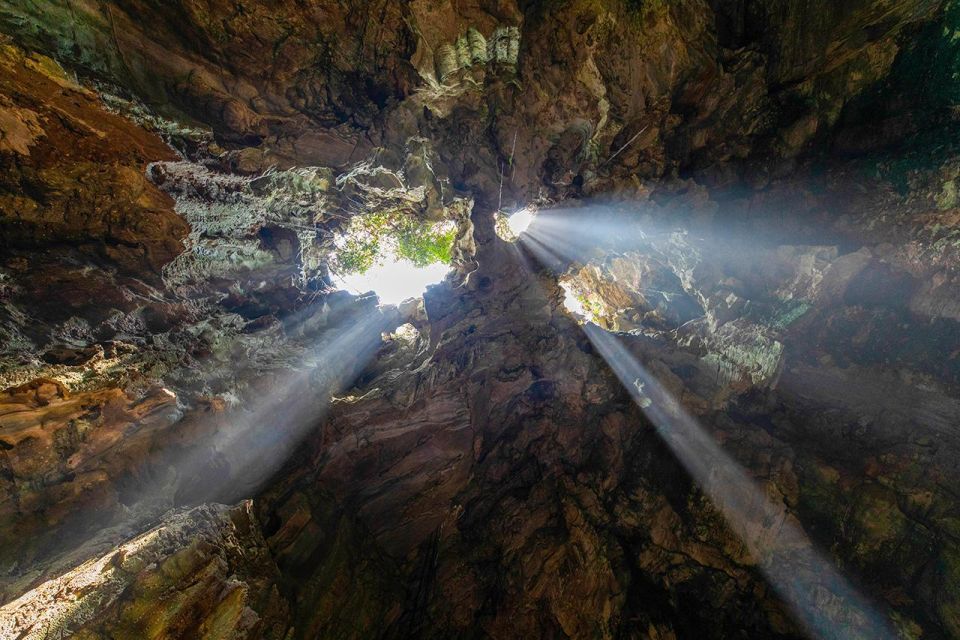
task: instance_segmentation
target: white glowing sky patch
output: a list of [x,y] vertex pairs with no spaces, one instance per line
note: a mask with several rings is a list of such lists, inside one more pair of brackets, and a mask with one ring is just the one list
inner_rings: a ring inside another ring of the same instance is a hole
[[574,315],[585,318],[590,317],[589,313],[580,300],[570,287],[570,286],[564,283],[561,283],[561,288],[565,291],[564,304],[565,308]]
[[533,220],[534,216],[533,211],[527,208],[524,208],[510,216],[507,220],[507,224],[514,235],[518,236],[528,229]]
[[450,270],[450,266],[442,263],[433,264],[425,267],[418,267],[408,260],[398,259],[391,256],[376,264],[363,274],[353,274],[345,276],[336,276],[343,288],[355,294],[360,294],[375,290],[382,304],[398,304],[410,298],[420,297],[428,285],[440,282]]

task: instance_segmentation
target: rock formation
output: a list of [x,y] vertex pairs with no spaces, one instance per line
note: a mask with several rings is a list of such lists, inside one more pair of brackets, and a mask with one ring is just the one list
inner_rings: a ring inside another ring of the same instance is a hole
[[[733,0],[397,1],[0,0],[0,637],[7,638],[803,638],[960,638],[960,138],[957,134],[960,4],[951,0],[776,1]],[[447,278],[398,307],[338,289],[349,234],[360,219],[389,234],[395,218],[452,229]],[[526,233],[504,233],[507,216],[520,209],[537,211]]]

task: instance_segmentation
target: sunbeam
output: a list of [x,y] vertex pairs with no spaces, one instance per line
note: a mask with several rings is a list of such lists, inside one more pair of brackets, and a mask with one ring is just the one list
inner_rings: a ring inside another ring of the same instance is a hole
[[[308,430],[322,421],[328,400],[352,381],[373,355],[380,344],[382,332],[395,328],[397,320],[382,314],[378,309],[368,306],[359,317],[351,313],[325,328],[316,344],[306,351],[298,367],[291,367],[270,384],[278,391],[261,402],[251,402],[232,413],[229,431],[216,435],[206,451],[200,447],[193,448],[190,455],[178,463],[178,475],[183,478],[193,478],[204,487],[202,494],[235,500],[244,495],[250,495],[288,458],[291,451],[302,439]],[[229,465],[229,473],[212,472],[207,466],[211,451]],[[304,316],[292,324],[294,328],[310,319]]]
[[[795,517],[780,503],[772,502],[739,464],[735,462],[625,346],[617,335],[588,322],[583,330],[687,471],[730,524],[771,585],[795,613],[796,618],[812,636],[839,640],[854,637],[884,640],[896,637],[888,618],[855,589],[824,555],[818,552]],[[601,208],[589,208],[571,215],[566,212],[540,211],[518,241],[542,263],[559,275],[572,265],[625,250],[666,250],[665,256],[674,259],[673,232],[666,228],[640,229],[632,217],[633,233],[625,234],[623,221],[616,222],[617,215]],[[730,249],[743,243],[716,239],[719,251],[726,251],[742,265],[748,265],[752,254]],[[592,316],[567,285],[566,308],[584,321]]]
[[0,0],[0,640],[100,639],[391,640],[419,638],[704,640],[960,640],[960,0],[676,0],[299,0]]
[[[51,558],[50,567],[60,573],[76,567],[99,549],[101,537],[109,541],[116,531],[142,530],[170,508],[207,502],[233,503],[253,495],[288,459],[312,429],[322,423],[332,397],[344,390],[366,366],[382,342],[382,333],[396,327],[400,317],[393,308],[377,307],[371,300],[362,300],[331,311],[324,305],[310,305],[286,320],[286,334],[314,343],[282,371],[262,372],[262,381],[254,380],[246,392],[243,403],[219,413],[189,412],[178,422],[167,427],[175,435],[166,446],[155,448],[125,483],[120,514],[103,513],[103,520],[91,528],[83,528],[61,539],[57,552]],[[179,446],[180,439],[190,443],[188,447]]]
[[897,637],[884,617],[817,551],[796,520],[780,505],[771,502],[738,464],[729,457],[698,423],[622,344],[616,336],[592,324],[584,326],[587,336],[687,471],[716,506],[756,560],[771,585],[792,608],[799,620],[813,637],[846,640],[855,632],[857,637],[878,640],[893,640]]
[[[793,609],[800,621],[813,637],[841,640],[850,638],[851,628],[863,638],[892,639],[897,637],[882,615],[817,551],[798,523],[783,507],[770,501],[738,464],[731,459],[697,422],[621,343],[615,335],[589,323],[584,328],[587,336],[679,460],[745,544],[772,586]],[[856,612],[854,619],[837,611]]]

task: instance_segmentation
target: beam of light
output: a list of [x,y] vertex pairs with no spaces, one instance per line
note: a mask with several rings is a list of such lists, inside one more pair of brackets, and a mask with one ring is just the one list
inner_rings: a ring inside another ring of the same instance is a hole
[[523,235],[519,241],[541,264],[554,271],[562,271],[567,265],[569,261],[566,257],[549,245],[542,241],[537,233],[529,232]]
[[555,248],[562,248],[568,258],[581,260],[599,247],[611,249],[621,242],[634,242],[645,237],[641,230],[633,228],[633,218],[617,216],[594,207],[575,214],[565,210],[546,210],[538,213],[535,228],[528,231],[528,235],[535,235]]
[[382,342],[382,333],[397,327],[398,314],[372,305],[344,307],[328,313],[315,304],[288,319],[286,332],[300,340],[314,340],[287,368],[260,381],[254,380],[244,395],[244,403],[210,419],[201,411],[188,413],[181,421],[165,427],[171,435],[137,464],[133,477],[125,479],[119,514],[109,510],[98,527],[78,529],[65,539],[37,570],[51,576],[77,567],[105,544],[115,545],[117,532],[142,531],[171,507],[209,502],[231,503],[253,496],[273,476],[323,419],[332,397],[346,389],[375,355]]
[[555,252],[569,261],[573,259],[584,261],[588,258],[587,254],[596,249],[599,243],[593,243],[587,238],[575,234],[571,235],[559,233],[547,225],[538,225],[530,229],[522,241],[529,239],[535,239],[550,247]]
[[[771,500],[740,466],[712,439],[708,433],[621,343],[618,337],[592,324],[587,324],[583,330],[695,482],[723,515],[771,586],[791,609],[799,623],[813,637],[835,640],[854,638],[892,640],[897,637],[888,620],[840,574],[830,561],[817,551],[799,523],[782,502]],[[564,212],[543,211],[519,241],[538,259],[561,273],[573,262],[590,260],[599,249],[609,252],[647,238],[646,229],[636,228],[626,232],[616,216],[602,211],[580,216]],[[591,317],[567,287],[565,305],[573,314]],[[654,232],[668,240],[672,231],[664,229]]]
[[796,520],[788,514],[784,505],[774,503],[734,460],[728,456],[697,422],[622,344],[617,336],[591,324],[584,327],[585,333],[666,443],[744,543],[771,585],[792,610],[801,624],[813,637],[834,640],[857,638],[876,640],[894,640],[897,636],[885,618],[817,551]]
[[211,445],[230,466],[230,479],[219,477],[208,470],[209,451],[191,447],[189,456],[177,464],[180,477],[196,477],[206,484],[204,494],[224,496],[231,501],[250,496],[284,463],[310,430],[321,422],[330,398],[352,382],[372,358],[381,344],[383,332],[396,328],[396,320],[381,314],[372,307],[358,317],[352,314],[324,330],[318,341],[307,350],[295,367],[290,367],[274,384],[267,397],[248,401],[231,415],[230,427],[225,433],[217,434]]
[[556,271],[563,271],[574,261],[586,262],[595,255],[599,247],[608,247],[611,239],[618,237],[611,226],[597,223],[594,219],[570,220],[568,214],[550,210],[543,210],[529,216],[529,221],[525,220],[524,234],[518,236],[517,241],[532,251],[547,267]]
[[391,255],[385,258],[383,262],[375,265],[362,274],[352,274],[344,276],[336,276],[346,290],[356,294],[364,294],[372,291],[377,294],[382,304],[391,304],[396,305],[408,299],[420,297],[429,285],[441,282],[450,270],[450,266],[443,263],[436,263],[420,268],[408,260]]

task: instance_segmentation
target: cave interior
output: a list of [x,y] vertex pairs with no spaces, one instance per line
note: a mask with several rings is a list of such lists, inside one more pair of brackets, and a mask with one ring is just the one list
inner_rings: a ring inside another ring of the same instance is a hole
[[7,640],[617,639],[960,640],[960,0],[0,0],[0,638]]

